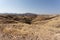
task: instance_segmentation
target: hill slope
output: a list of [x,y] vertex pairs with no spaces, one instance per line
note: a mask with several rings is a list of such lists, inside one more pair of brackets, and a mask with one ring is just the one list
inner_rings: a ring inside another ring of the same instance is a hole
[[[34,15],[29,14],[28,16],[27,14],[21,15],[12,15],[8,14],[10,15],[0,15],[0,40],[60,40],[60,15],[39,15],[33,14]],[[29,15],[31,15],[30,17]],[[27,23],[27,21],[28,21],[28,22]],[[29,22],[30,22],[30,23],[29,24]]]

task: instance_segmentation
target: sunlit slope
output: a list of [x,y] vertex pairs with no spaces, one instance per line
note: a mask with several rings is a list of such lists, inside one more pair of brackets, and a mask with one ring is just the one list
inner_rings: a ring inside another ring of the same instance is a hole
[[[8,18],[4,18],[6,15],[4,17],[1,17],[2,19],[0,19],[3,23],[0,23],[0,40],[59,40],[60,37],[59,35],[60,35],[60,15],[43,15],[42,17],[41,15],[34,16],[33,17],[32,16],[30,17],[29,15],[28,17],[25,16],[23,17],[22,16],[19,16],[19,17],[16,16],[13,16],[13,18],[11,18],[11,20],[13,20],[14,22],[13,23],[9,23],[10,22],[10,19],[9,19],[11,16],[10,17],[7,16]],[[22,18],[27,18],[27,21],[28,19],[32,18],[31,21],[28,22],[31,22],[30,24],[25,22],[26,20],[25,19],[24,20]],[[16,22],[16,20],[14,20],[14,18],[17,18],[20,20],[22,19],[22,21],[18,21],[17,23],[15,23]],[[7,23],[4,23],[4,21],[6,21],[6,19],[8,19],[8,22]],[[1,20],[3,19],[4,21]],[[21,18],[20,18],[21,17]],[[24,21],[25,20],[25,21]],[[24,22],[23,21],[24,21]]]
[[[47,40],[48,39],[48,40],[60,40],[58,38],[60,38],[59,34],[60,35],[60,16],[58,16],[50,20],[49,20],[49,22],[41,26],[42,27],[42,29],[40,29],[40,32],[43,37],[44,40]],[[57,37],[56,36],[57,36]],[[55,38],[56,37],[56,38]]]

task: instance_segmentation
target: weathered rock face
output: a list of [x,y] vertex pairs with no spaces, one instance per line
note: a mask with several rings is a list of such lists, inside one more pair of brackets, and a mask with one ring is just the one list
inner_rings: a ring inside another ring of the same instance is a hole
[[[29,14],[25,14],[23,15],[0,15],[0,40],[60,40],[60,15],[39,15],[31,14],[33,15]],[[29,17],[29,15],[30,15],[30,16]],[[30,22],[31,22],[31,23],[30,24]]]

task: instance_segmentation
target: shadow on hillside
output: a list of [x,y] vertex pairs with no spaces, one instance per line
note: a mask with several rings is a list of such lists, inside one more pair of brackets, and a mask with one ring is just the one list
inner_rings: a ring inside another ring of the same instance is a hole
[[7,15],[0,15],[0,21],[1,19],[0,23],[6,23],[4,24],[9,23],[7,24],[12,23],[21,23],[19,22],[30,24],[32,23],[32,19],[33,20],[38,16],[35,14],[17,14],[11,15],[13,14],[9,14]]

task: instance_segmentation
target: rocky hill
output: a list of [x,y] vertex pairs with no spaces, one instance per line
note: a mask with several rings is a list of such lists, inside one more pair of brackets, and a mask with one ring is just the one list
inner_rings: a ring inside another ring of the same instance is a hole
[[41,15],[26,13],[28,14],[12,14],[14,15],[10,14],[4,14],[0,15],[0,40],[60,40],[60,15]]

